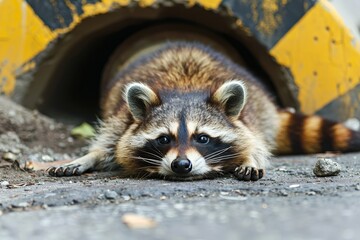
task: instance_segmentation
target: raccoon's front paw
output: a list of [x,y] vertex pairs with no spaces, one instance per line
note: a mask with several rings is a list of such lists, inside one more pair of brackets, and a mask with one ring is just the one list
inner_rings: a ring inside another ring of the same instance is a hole
[[60,177],[65,176],[78,176],[82,174],[85,170],[80,164],[70,164],[72,163],[57,167],[51,167],[47,169],[48,174],[52,176]]
[[241,167],[237,167],[234,171],[233,174],[238,180],[249,181],[256,181],[260,179],[264,176],[265,172],[265,170],[263,169],[258,169],[254,167],[244,166],[239,166]]

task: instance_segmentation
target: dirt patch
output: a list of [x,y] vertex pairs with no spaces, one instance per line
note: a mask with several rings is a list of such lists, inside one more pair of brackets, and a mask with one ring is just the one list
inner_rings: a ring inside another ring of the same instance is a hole
[[31,111],[14,103],[5,97],[0,97],[0,181],[7,181],[13,184],[29,182],[29,184],[34,181],[45,181],[52,180],[42,172],[31,173],[20,171],[18,166],[30,160],[37,162],[48,162],[56,160],[69,159],[75,158],[85,152],[86,141],[71,137],[70,132],[73,126],[67,126],[50,119],[36,111]]

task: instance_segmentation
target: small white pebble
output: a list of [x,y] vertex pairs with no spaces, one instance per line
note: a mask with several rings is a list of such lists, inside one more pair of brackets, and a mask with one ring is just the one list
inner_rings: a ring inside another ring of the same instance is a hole
[[50,162],[55,160],[51,157],[52,156],[47,155],[44,155],[41,157],[42,161],[46,162]]
[[29,203],[25,202],[19,202],[21,203],[12,204],[13,207],[18,208],[25,208],[30,206]]
[[123,200],[128,201],[132,198],[128,195],[124,195],[123,197],[122,195]]
[[3,154],[2,157],[3,159],[11,162],[14,162],[16,159],[17,158],[16,155],[11,152],[7,152]]
[[118,195],[115,191],[107,190],[105,193],[105,198],[110,199],[114,199],[118,197]]
[[9,182],[7,181],[2,181],[0,184],[2,186],[8,186],[9,184]]

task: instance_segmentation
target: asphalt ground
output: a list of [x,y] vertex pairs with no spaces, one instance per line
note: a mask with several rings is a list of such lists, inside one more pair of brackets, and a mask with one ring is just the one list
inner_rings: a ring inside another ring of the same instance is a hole
[[[274,158],[271,167],[264,178],[256,182],[241,182],[229,176],[222,178],[196,181],[180,182],[150,179],[128,179],[118,178],[116,173],[91,173],[79,177],[57,178],[48,176],[43,172],[31,173],[23,172],[11,167],[3,169],[0,181],[9,181],[0,188],[0,239],[141,239],[301,239],[359,239],[360,233],[359,223],[360,209],[360,154],[327,155],[341,165],[342,169],[338,176],[328,177],[316,177],[312,171],[318,156],[297,156]],[[130,212],[152,222],[152,226],[142,225],[135,228],[125,224],[125,218]],[[5,169],[11,177],[7,179]]]

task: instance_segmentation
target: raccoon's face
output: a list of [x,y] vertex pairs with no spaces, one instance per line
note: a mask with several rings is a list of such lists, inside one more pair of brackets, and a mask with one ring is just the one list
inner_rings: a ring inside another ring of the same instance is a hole
[[161,176],[173,179],[196,179],[214,176],[225,171],[231,166],[235,167],[241,157],[241,150],[238,144],[239,140],[238,127],[233,123],[238,117],[245,103],[246,92],[243,83],[239,81],[231,81],[224,84],[213,94],[206,92],[195,92],[187,93],[165,92],[158,95],[147,86],[136,83],[129,85],[126,92],[126,98],[130,111],[138,123],[127,140],[131,149],[130,159],[125,163],[132,174]]

